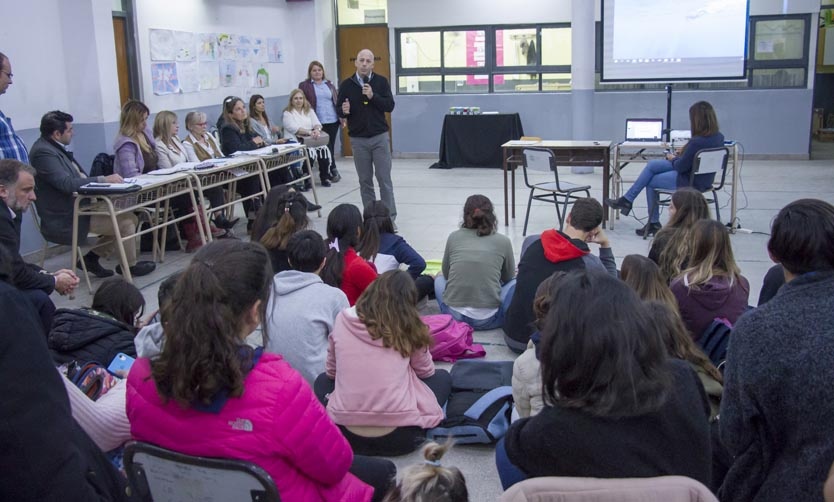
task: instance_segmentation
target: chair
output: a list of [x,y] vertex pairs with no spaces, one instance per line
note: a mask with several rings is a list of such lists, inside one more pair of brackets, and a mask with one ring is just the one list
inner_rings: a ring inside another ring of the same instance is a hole
[[[43,268],[45,262],[46,256],[50,241],[46,237],[41,230],[40,218],[34,201],[31,205],[33,220],[39,233],[42,237],[44,241],[44,245],[42,250],[41,259],[39,266]],[[86,284],[91,295],[93,292],[86,264],[84,261],[81,246],[78,246],[77,253],[85,278]],[[76,270],[76,265],[71,263],[70,270]]]
[[[702,149],[697,152],[693,161],[693,166],[690,175],[689,186],[694,186],[695,176],[705,174],[716,173],[720,173],[720,182],[716,187],[715,183],[710,187],[706,191],[712,191],[712,198],[707,198],[708,203],[714,203],[716,214],[716,220],[721,221],[717,195],[717,192],[724,187],[729,154],[729,149],[726,147],[718,147],[716,148]],[[659,206],[668,206],[671,202],[671,196],[676,190],[658,188],[654,190],[657,195]],[[661,196],[667,197],[661,201]]]
[[[546,148],[525,148],[523,152],[523,160],[522,165],[525,184],[530,190],[523,231],[523,235],[526,235],[531,205],[533,200],[551,202],[555,205],[559,222],[559,229],[562,230],[568,207],[573,201],[580,198],[575,193],[584,192],[586,197],[590,197],[590,185],[579,185],[572,183],[560,181],[555,157],[552,151]],[[527,170],[553,173],[554,181],[548,182],[532,183]],[[536,195],[536,191],[545,193]],[[560,211],[560,202],[563,207]]]
[[717,502],[717,498],[701,483],[691,478],[680,476],[660,476],[662,477],[610,479],[562,477],[549,477],[531,478],[514,485],[501,496],[500,502],[637,502]]
[[217,502],[234,501],[280,502],[280,497],[271,476],[261,468],[249,462],[236,460],[190,456],[172,451],[147,443],[136,441],[126,443],[124,454],[124,464],[128,479],[139,500],[146,502],[179,502],[190,501]]

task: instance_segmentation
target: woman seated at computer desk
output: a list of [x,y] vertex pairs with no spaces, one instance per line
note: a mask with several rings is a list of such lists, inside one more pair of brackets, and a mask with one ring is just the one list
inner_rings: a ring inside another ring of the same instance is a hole
[[[689,108],[691,139],[679,154],[667,153],[666,159],[658,159],[649,161],[632,186],[625,195],[617,199],[606,199],[608,206],[620,210],[623,215],[629,215],[633,202],[642,190],[646,190],[649,220],[645,227],[635,230],[639,236],[653,235],[661,228],[656,188],[671,189],[688,186],[694,159],[697,152],[703,149],[720,147],[724,145],[724,136],[719,131],[719,126],[715,111],[711,104],[705,101],[698,101]],[[696,176],[693,187],[703,192],[713,184],[714,173]]]

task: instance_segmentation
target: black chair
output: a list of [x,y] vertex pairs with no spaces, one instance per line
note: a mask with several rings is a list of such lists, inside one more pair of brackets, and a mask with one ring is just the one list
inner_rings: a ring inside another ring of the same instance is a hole
[[[729,154],[729,150],[726,146],[699,150],[696,154],[693,162],[693,166],[690,175],[689,186],[694,186],[695,176],[713,173],[717,175],[720,171],[720,182],[716,185],[714,181],[712,186],[703,192],[711,192],[712,197],[707,199],[708,203],[714,203],[715,209],[716,220],[721,221],[717,193],[720,190],[724,187]],[[661,206],[668,206],[671,202],[671,195],[677,190],[671,189],[663,189],[657,188],[655,192],[658,198],[658,204]],[[661,196],[666,197],[661,200]]]
[[128,479],[139,500],[146,502],[181,502],[197,500],[208,502],[242,501],[265,502],[280,502],[280,497],[273,480],[266,471],[252,463],[238,460],[200,457],[191,456],[171,451],[145,442],[131,441],[126,444],[124,454],[124,464]]
[[[572,183],[560,181],[555,157],[552,151],[546,148],[525,148],[523,152],[523,160],[522,165],[525,185],[530,189],[523,231],[523,235],[526,235],[532,201],[536,200],[553,203],[555,205],[559,222],[559,229],[562,230],[569,205],[581,197],[575,194],[579,192],[585,192],[584,197],[590,197],[590,185],[579,185]],[[532,183],[528,171],[548,172],[553,174],[553,181]],[[537,191],[542,193],[537,195]]]

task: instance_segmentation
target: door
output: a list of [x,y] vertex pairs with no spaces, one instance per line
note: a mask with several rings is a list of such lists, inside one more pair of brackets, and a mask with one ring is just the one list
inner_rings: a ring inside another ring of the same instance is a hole
[[120,99],[120,104],[123,105],[127,100],[132,99],[130,81],[130,73],[128,59],[128,50],[127,37],[126,18],[113,16],[113,24],[116,52],[117,72],[118,76]]
[[[339,26],[338,31],[338,50],[337,55],[340,81],[349,77],[356,72],[355,62],[356,56],[360,50],[367,48],[373,52],[375,57],[374,72],[386,77],[391,82],[390,68],[389,33],[387,25]],[[342,156],[352,156],[352,151],[347,133],[343,129],[342,138]],[[392,135],[390,114],[386,112],[386,119]],[[391,81],[392,92],[396,85]]]

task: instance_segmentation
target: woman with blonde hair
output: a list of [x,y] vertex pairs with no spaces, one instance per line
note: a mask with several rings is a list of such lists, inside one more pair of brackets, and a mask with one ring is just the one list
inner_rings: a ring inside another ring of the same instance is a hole
[[168,168],[187,161],[187,156],[183,145],[178,136],[179,127],[177,115],[173,112],[166,110],[162,110],[155,116],[153,128],[153,133],[156,143],[156,150],[159,160],[158,168]]
[[652,243],[648,257],[658,265],[667,282],[678,276],[687,265],[689,256],[690,236],[692,227],[696,221],[710,218],[710,213],[706,200],[701,192],[691,188],[682,188],[672,194],[669,209],[669,223],[657,233]]
[[340,181],[341,177],[336,167],[334,149],[336,137],[339,132],[340,123],[344,123],[344,119],[339,120],[337,112],[337,99],[338,93],[336,88],[332,82],[326,78],[322,62],[314,60],[308,66],[307,79],[299,83],[298,87],[304,94],[311,107],[315,111],[317,116],[322,123],[323,131],[329,135],[328,149],[330,153],[329,170],[330,181],[334,183]]
[[[284,109],[282,119],[286,135],[291,139],[304,143],[307,138],[315,140],[321,136],[323,127],[316,114],[300,89],[295,89],[290,92],[288,106]],[[321,185],[327,187],[331,186],[329,171],[329,164],[324,160],[325,156],[320,154],[318,158],[319,170]]]
[[741,274],[734,258],[728,229],[720,222],[713,220],[700,220],[693,226],[691,238],[691,252],[688,267],[671,283],[670,287],[677,300],[681,316],[693,340],[697,341],[715,318],[724,318],[732,324],[747,310],[749,292],[749,283]]
[[325,372],[318,377],[314,386],[317,396],[327,404],[328,413],[340,427],[356,453],[371,455],[401,455],[412,451],[425,439],[425,430],[437,426],[444,417],[442,408],[451,391],[451,377],[447,371],[435,369],[429,349],[433,341],[416,308],[417,294],[414,282],[405,271],[393,270],[384,273],[367,287],[354,307],[343,311],[337,316],[329,341]]
[[670,307],[674,312],[678,313],[678,304],[659,268],[652,260],[640,255],[632,254],[625,257],[621,265],[620,278],[635,291],[644,301],[658,301]]
[[424,461],[404,469],[398,483],[386,496],[383,502],[468,502],[469,496],[464,475],[457,467],[448,467],[441,465],[441,459],[451,449],[452,443],[448,442],[442,445],[431,441],[425,445],[422,450]]
[[148,128],[147,121],[149,114],[149,109],[142,101],[128,100],[121,109],[119,132],[114,143],[115,158],[114,163],[114,172],[125,178],[134,177],[138,175],[152,171],[158,168],[159,161],[155,143],[152,132]]

